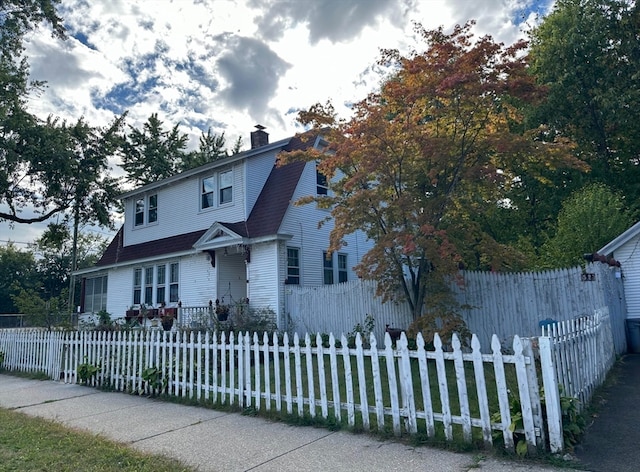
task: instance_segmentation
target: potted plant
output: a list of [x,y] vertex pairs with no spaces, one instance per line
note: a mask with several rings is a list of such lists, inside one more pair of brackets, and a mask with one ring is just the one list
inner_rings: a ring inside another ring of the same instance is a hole
[[158,311],[158,314],[164,331],[169,331],[172,329],[175,317],[175,309],[166,308],[164,301]]
[[138,317],[139,313],[139,310],[135,309],[135,306],[132,305],[126,310],[125,314],[125,318],[128,319],[132,319]]
[[220,322],[229,320],[228,319],[230,309],[229,305],[224,305],[220,303],[219,299],[216,299],[215,306],[215,310],[217,317]]

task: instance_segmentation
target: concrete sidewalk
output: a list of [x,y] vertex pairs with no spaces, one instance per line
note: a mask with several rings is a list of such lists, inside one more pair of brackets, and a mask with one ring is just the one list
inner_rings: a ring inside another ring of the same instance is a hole
[[456,453],[428,447],[413,447],[393,441],[380,441],[370,436],[341,431],[335,432],[317,428],[293,426],[238,414],[157,401],[152,399],[120,393],[104,392],[92,388],[49,381],[34,381],[0,374],[0,407],[53,420],[71,428],[88,431],[130,446],[141,451],[171,456],[200,471],[356,471],[449,471],[453,472],[482,470],[495,472],[530,471],[554,471],[553,467],[518,461],[500,460],[490,457],[478,461],[479,453]]

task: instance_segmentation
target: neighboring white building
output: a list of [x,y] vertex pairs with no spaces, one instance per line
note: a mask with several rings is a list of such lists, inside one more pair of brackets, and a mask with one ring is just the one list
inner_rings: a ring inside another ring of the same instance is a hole
[[318,223],[331,214],[313,204],[295,206],[294,202],[303,196],[327,193],[326,179],[317,172],[315,162],[297,162],[278,167],[276,161],[278,153],[325,145],[320,136],[292,137],[273,143],[268,143],[268,134],[259,127],[251,135],[252,149],[141,187],[121,195],[125,213],[124,224],[94,267],[76,272],[82,276],[81,314],[95,313],[105,308],[114,318],[123,317],[129,307],[144,304],[148,307],[158,307],[163,302],[169,307],[205,306],[217,299],[226,304],[248,299],[251,307],[274,309],[281,327],[284,313],[284,293],[286,284],[318,285],[343,282],[356,277],[352,269],[371,246],[362,233],[351,234],[346,240],[346,245],[328,261],[325,257],[332,221],[318,228]]
[[606,256],[611,256],[620,263],[621,271],[623,279],[624,295],[626,301],[627,315],[627,319],[640,319],[640,221],[599,250],[598,254]]

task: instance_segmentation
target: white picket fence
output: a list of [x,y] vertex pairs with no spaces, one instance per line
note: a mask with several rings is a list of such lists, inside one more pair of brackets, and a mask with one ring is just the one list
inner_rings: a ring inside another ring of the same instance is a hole
[[62,331],[49,331],[42,329],[20,329],[8,329],[0,330],[0,357],[3,361],[0,367],[6,370],[33,373],[43,373],[48,377],[54,379],[61,379],[62,358],[66,336]]
[[558,384],[562,387],[563,395],[579,399],[581,407],[587,405],[591,399],[595,388],[602,384],[607,373],[614,364],[616,354],[611,327],[610,316],[607,309],[599,309],[591,316],[587,316],[543,326],[540,348],[549,350],[553,358],[553,364]]
[[[84,363],[100,367],[90,384],[125,392],[147,394],[160,392],[213,404],[228,404],[258,410],[274,410],[292,415],[321,417],[365,429],[391,430],[397,435],[424,432],[430,437],[441,435],[448,440],[481,440],[489,447],[497,434],[506,449],[514,450],[514,440],[523,442],[531,453],[545,449],[555,452],[563,450],[559,384],[572,389],[578,385],[576,380],[567,381],[567,369],[571,367],[571,352],[580,353],[582,363],[594,364],[581,389],[587,392],[601,382],[611,364],[611,357],[600,359],[602,344],[607,341],[607,314],[596,314],[597,321],[576,323],[572,336],[562,327],[552,329],[550,335],[532,339],[515,336],[511,345],[503,345],[494,335],[489,354],[483,354],[477,336],[473,336],[470,349],[462,347],[457,336],[453,337],[450,351],[445,350],[438,335],[434,340],[434,350],[426,350],[424,340],[418,335],[415,348],[410,350],[404,333],[395,345],[386,333],[383,346],[378,347],[375,335],[364,341],[358,334],[354,348],[349,348],[344,334],[339,341],[332,335],[325,341],[318,333],[314,345],[308,333],[303,340],[295,333],[293,339],[243,334],[238,335],[210,332],[174,332],[154,331],[84,332],[0,331],[0,350],[5,356],[3,369],[47,373],[50,377],[72,383],[79,382],[78,367]],[[512,424],[515,415],[522,416],[522,425],[514,433]],[[149,379],[149,370],[157,372],[160,382],[154,386]],[[539,354],[542,382],[537,379],[535,354]],[[543,409],[539,392],[542,384],[546,393]],[[541,348],[533,353],[537,342]]]

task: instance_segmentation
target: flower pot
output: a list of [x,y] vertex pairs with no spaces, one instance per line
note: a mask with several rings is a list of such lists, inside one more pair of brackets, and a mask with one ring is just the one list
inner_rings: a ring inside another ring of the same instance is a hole
[[173,318],[171,318],[167,320],[162,320],[162,326],[164,331],[169,331],[172,329],[174,321]]

